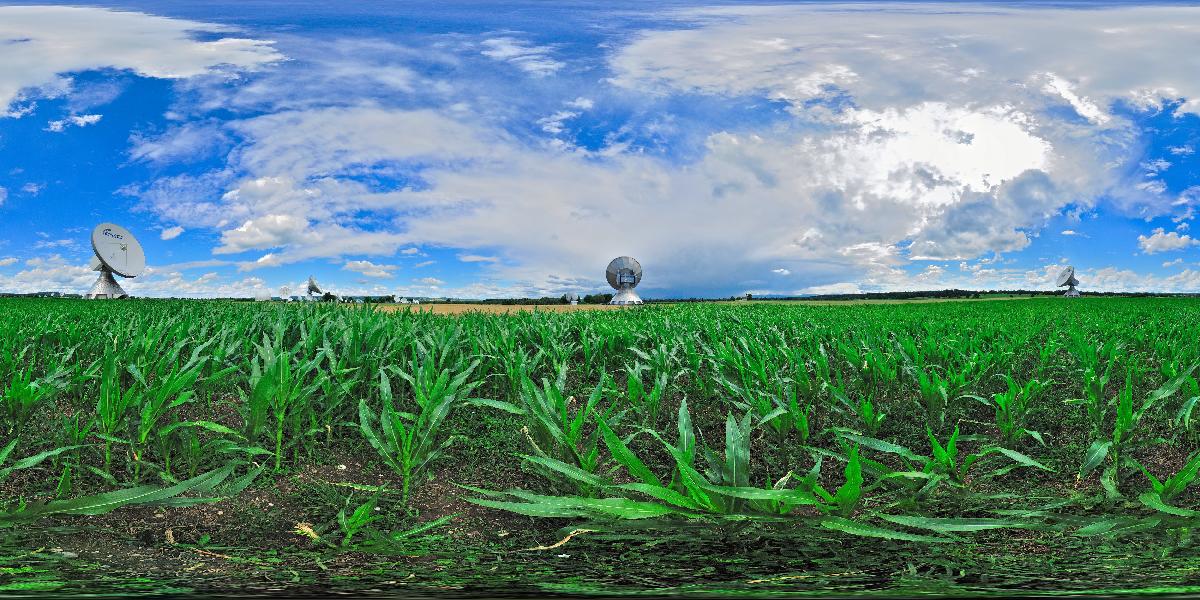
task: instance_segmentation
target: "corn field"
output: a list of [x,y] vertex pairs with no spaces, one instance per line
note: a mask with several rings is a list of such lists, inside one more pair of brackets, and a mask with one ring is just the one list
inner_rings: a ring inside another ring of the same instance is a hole
[[[816,524],[834,534],[939,544],[997,529],[1030,530],[1057,535],[1114,537],[1144,533],[1181,537],[1200,523],[1200,422],[1200,342],[1200,301],[1188,299],[1050,299],[1010,301],[828,306],[759,303],[661,305],[621,311],[444,316],[332,306],[210,301],[0,301],[0,508],[0,527],[107,512],[131,505],[183,506],[227,500],[337,451],[360,454],[389,472],[394,485],[337,514],[337,536],[320,536],[333,546],[366,542],[381,510],[418,529],[429,526],[411,498],[432,479],[451,480],[462,502],[504,513],[544,518],[557,526],[600,528],[618,523],[648,527],[757,521],[779,528]],[[472,476],[470,466],[480,461],[509,466],[518,484],[497,485]],[[507,439],[501,447],[465,450],[469,439]]]

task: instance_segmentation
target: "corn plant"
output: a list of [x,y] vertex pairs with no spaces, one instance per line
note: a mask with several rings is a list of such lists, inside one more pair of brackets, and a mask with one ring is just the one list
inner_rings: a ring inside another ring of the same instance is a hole
[[830,390],[834,398],[839,402],[845,413],[853,421],[855,426],[868,435],[877,435],[887,415],[879,410],[871,399],[867,397],[860,398],[853,402],[842,389],[832,388]]
[[[442,431],[442,425],[456,405],[466,400],[466,396],[480,384],[468,381],[474,369],[474,364],[463,372],[452,375],[447,369],[438,370],[433,361],[411,364],[411,373],[393,368],[379,371],[380,410],[376,413],[365,399],[359,403],[359,426],[365,438],[383,460],[402,479],[401,504],[407,506],[414,480],[418,480],[436,459],[443,455],[456,439]],[[392,370],[411,385],[416,410],[412,412],[398,410],[387,370]]]
[[927,426],[940,428],[945,424],[950,394],[949,383],[936,372],[927,372],[923,370],[918,372],[917,376],[920,394],[920,404],[925,411]]
[[1200,516],[1200,511],[1193,510],[1172,506],[1171,503],[1185,492],[1188,487],[1200,476],[1200,451],[1194,452],[1184,467],[1164,481],[1160,481],[1142,465],[1138,465],[1141,471],[1152,485],[1152,489],[1139,496],[1139,500],[1144,504],[1161,512],[1184,517],[1195,517]]
[[104,470],[110,472],[112,463],[111,450],[111,443],[130,444],[128,437],[131,427],[131,415],[137,403],[136,393],[126,387],[123,382],[115,354],[107,354],[104,359],[104,366],[102,371],[96,408],[96,418],[98,434],[104,441]]
[[14,437],[21,436],[26,430],[26,426],[40,408],[57,392],[65,387],[61,374],[56,373],[50,376],[38,378],[34,376],[32,364],[25,368],[16,370],[0,394],[0,423],[6,435]]
[[641,363],[634,363],[634,366],[625,366],[626,385],[625,398],[634,413],[639,415],[641,423],[645,426],[652,428],[656,426],[659,419],[662,403],[668,382],[668,373],[658,372],[653,375],[652,386],[647,390],[642,378],[644,372],[656,373]]
[[341,547],[350,547],[354,539],[367,532],[370,525],[383,517],[376,512],[380,496],[385,488],[381,487],[364,502],[358,505],[352,510],[348,510],[353,496],[347,498],[336,518],[337,522],[342,534],[342,538],[340,542]]
[[[474,404],[496,408],[525,418],[522,432],[527,438],[534,458],[528,461],[536,469],[553,478],[558,478],[546,464],[537,459],[545,459],[569,465],[586,473],[594,473],[599,466],[600,436],[595,424],[612,418],[613,405],[606,408],[600,406],[609,380],[603,378],[593,389],[586,400],[580,401],[565,392],[567,371],[562,369],[553,383],[543,377],[540,386],[527,376],[524,381],[518,403],[488,399],[472,400]],[[563,483],[586,495],[593,490],[589,486],[578,487],[578,480],[567,478]]]
[[264,335],[264,342],[257,346],[258,355],[252,364],[249,381],[251,388],[250,395],[243,401],[246,408],[247,437],[252,440],[256,439],[267,417],[273,419],[274,468],[276,472],[281,470],[283,455],[284,432],[289,430],[293,435],[290,439],[297,442],[307,432],[299,431],[299,413],[312,402],[312,396],[320,387],[317,369],[322,357],[300,357],[294,349],[284,349],[280,335],[272,339]]
[[1140,468],[1139,464],[1128,455],[1135,449],[1160,442],[1157,438],[1149,437],[1141,424],[1151,410],[1161,401],[1175,394],[1199,365],[1194,365],[1177,377],[1152,392],[1135,406],[1134,372],[1127,373],[1125,385],[1119,393],[1111,437],[1095,440],[1086,452],[1078,476],[1083,478],[1102,465],[1106,465],[1101,474],[1100,480],[1108,496],[1114,498],[1122,496],[1120,489],[1122,470],[1127,467]]
[[1028,428],[1030,415],[1039,398],[1049,386],[1051,382],[1032,379],[1022,385],[1016,383],[1011,375],[1005,375],[1007,390],[993,395],[989,404],[994,409],[995,423],[1004,444],[1013,444],[1026,436],[1032,437],[1044,445],[1043,436],[1037,431]]

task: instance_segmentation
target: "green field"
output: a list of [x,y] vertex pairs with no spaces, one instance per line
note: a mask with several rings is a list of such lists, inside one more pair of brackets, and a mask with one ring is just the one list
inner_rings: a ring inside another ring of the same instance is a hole
[[923,593],[1200,592],[1200,484],[1191,485],[1200,470],[1200,299],[1034,299],[1019,301],[824,305],[755,303],[664,305],[619,311],[443,315],[326,306],[207,301],[0,300],[0,593],[29,590],[134,592],[305,589],[618,593]]

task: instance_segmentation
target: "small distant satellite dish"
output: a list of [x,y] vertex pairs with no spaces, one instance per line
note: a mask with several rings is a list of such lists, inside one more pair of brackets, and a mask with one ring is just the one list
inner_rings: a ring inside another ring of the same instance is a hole
[[308,279],[307,286],[307,290],[306,294],[311,300],[314,295],[322,295],[322,292],[315,279],[311,274]]
[[90,264],[92,269],[100,272],[99,278],[85,297],[91,299],[110,299],[127,298],[128,294],[122,289],[113,276],[115,274],[127,278],[131,278],[141,275],[147,266],[143,249],[131,232],[121,226],[110,223],[101,223],[95,227],[91,235],[91,243],[94,254]]
[[568,293],[566,297],[570,305],[578,305],[579,301],[579,296],[575,293]]
[[628,256],[622,256],[612,260],[606,270],[606,277],[608,282],[617,292],[609,303],[611,305],[639,305],[644,303],[633,289],[639,284],[642,277],[642,267],[636,259]]
[[1056,279],[1056,287],[1068,287],[1068,290],[1064,293],[1064,297],[1080,297],[1080,292],[1074,287],[1080,283],[1075,276],[1075,271],[1073,266],[1066,266]]

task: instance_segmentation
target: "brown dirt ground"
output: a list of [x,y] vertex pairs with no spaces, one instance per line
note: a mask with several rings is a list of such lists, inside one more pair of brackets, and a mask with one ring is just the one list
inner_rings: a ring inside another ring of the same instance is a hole
[[428,312],[439,315],[453,315],[474,312],[493,314],[505,314],[522,311],[547,312],[567,312],[597,310],[620,310],[626,308],[622,306],[587,304],[571,305],[507,305],[485,304],[451,303],[429,303],[418,305],[393,304],[373,305],[378,309],[387,312],[402,311],[406,310]]

